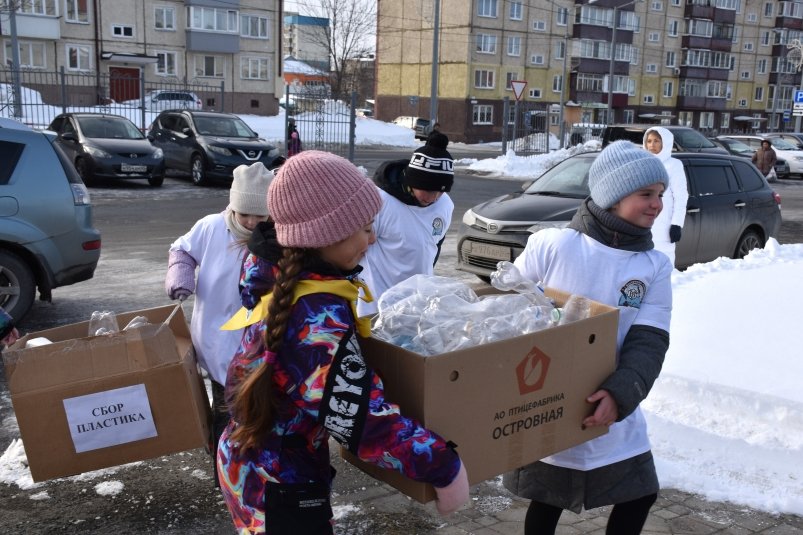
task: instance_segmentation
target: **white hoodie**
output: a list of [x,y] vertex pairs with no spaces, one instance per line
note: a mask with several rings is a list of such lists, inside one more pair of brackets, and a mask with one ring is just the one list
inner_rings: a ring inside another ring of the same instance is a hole
[[675,244],[670,242],[669,229],[671,225],[676,225],[682,228],[684,224],[688,198],[688,193],[686,177],[681,161],[671,156],[674,139],[673,134],[665,128],[659,126],[650,128],[644,133],[643,146],[646,150],[646,142],[649,132],[655,132],[661,136],[663,146],[661,152],[656,156],[662,161],[669,177],[668,184],[663,196],[663,209],[656,219],[652,228],[652,235],[655,248],[668,256],[674,267],[675,257]]

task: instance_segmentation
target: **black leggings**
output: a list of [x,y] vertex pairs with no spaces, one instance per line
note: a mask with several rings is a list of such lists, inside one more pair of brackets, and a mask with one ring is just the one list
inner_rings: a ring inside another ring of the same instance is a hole
[[[657,499],[657,494],[652,494],[632,501],[615,504],[609,517],[606,531],[606,535],[639,535],[646,521],[651,507]],[[524,535],[554,535],[557,526],[563,510],[558,507],[532,501],[529,506],[525,519]]]

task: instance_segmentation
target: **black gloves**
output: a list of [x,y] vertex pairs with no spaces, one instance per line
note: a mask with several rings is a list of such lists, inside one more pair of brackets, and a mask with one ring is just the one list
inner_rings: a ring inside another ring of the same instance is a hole
[[677,225],[671,225],[669,231],[670,243],[674,243],[678,242],[681,238],[681,227]]

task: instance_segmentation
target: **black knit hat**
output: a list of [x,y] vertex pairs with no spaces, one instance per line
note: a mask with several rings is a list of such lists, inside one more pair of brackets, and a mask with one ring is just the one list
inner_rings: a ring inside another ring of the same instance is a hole
[[441,133],[433,132],[427,140],[425,145],[417,149],[413,154],[404,174],[403,183],[409,187],[424,190],[446,192],[450,191],[454,180],[453,159],[451,155],[446,149],[449,141],[447,136]]

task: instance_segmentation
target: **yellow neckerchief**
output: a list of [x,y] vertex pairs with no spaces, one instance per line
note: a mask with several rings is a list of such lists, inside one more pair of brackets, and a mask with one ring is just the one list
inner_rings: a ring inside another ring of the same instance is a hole
[[[371,335],[370,317],[359,318],[356,306],[358,297],[366,302],[373,302],[373,297],[367,285],[359,279],[351,280],[345,279],[323,280],[313,280],[305,279],[298,282],[294,292],[293,305],[302,297],[314,293],[329,293],[347,299],[356,320],[357,330],[360,336],[367,337]],[[262,297],[253,309],[242,308],[219,329],[224,330],[237,330],[258,322],[266,318],[268,313],[268,306],[272,297],[272,292]],[[359,288],[363,288],[364,296],[359,296]]]

